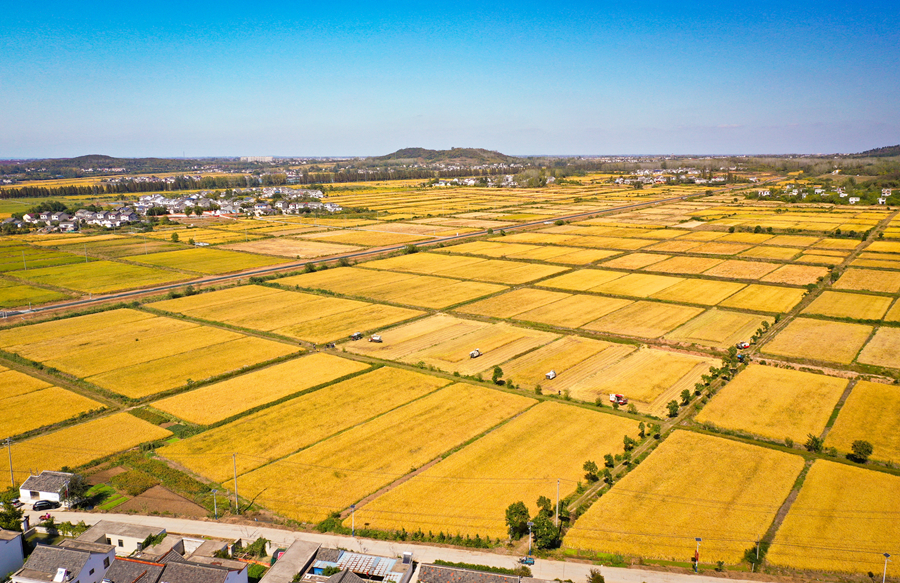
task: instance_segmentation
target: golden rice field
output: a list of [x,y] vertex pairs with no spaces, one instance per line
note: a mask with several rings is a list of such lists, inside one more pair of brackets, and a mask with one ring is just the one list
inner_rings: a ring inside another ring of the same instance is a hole
[[762,278],[761,281],[769,283],[779,283],[791,285],[806,285],[814,283],[820,278],[825,277],[829,272],[829,268],[817,266],[791,265],[783,265]]
[[761,245],[747,250],[739,254],[742,258],[765,259],[774,259],[778,260],[789,261],[798,255],[799,250],[795,248],[770,246],[766,245]]
[[601,263],[604,268],[631,270],[644,268],[668,260],[671,256],[662,254],[636,252],[626,254]]
[[900,292],[900,272],[868,269],[848,268],[833,285],[833,289],[866,291],[890,293],[895,294]]
[[378,416],[448,385],[452,381],[391,367],[383,367],[305,394],[272,407],[242,417],[229,423],[159,449],[159,454],[211,480],[220,482],[232,475],[232,453],[238,453],[235,461],[238,473],[243,474],[329,437],[339,432]]
[[894,299],[887,297],[856,293],[850,293],[831,291],[825,291],[820,295],[801,313],[819,315],[836,318],[847,318],[861,320],[880,320],[885,314]]
[[811,359],[848,365],[854,360],[871,333],[873,327],[860,324],[829,321],[799,317],[792,321],[771,340],[762,347],[762,352],[766,354],[790,358]]
[[257,235],[251,232],[231,231],[224,229],[194,228],[175,228],[177,229],[162,230],[144,234],[142,235],[151,239],[166,240],[170,240],[173,234],[177,234],[179,242],[188,242],[191,238],[197,243],[206,243],[212,245],[242,241],[249,241],[261,238],[261,235]]
[[94,255],[99,255],[105,258],[118,258],[133,255],[147,255],[158,252],[185,249],[184,245],[170,242],[140,237],[112,236],[104,239],[102,235],[94,237],[85,237],[72,240],[51,241],[38,243],[44,245],[53,245],[60,249],[82,257],[87,253]]
[[698,279],[690,279],[679,282],[652,295],[651,298],[668,301],[697,304],[709,306],[716,305],[743,289],[746,285],[740,283]]
[[106,293],[150,286],[184,280],[190,277],[184,274],[154,268],[102,260],[85,263],[81,262],[72,264],[7,272],[7,274],[25,281],[68,289],[86,293]]
[[693,392],[694,386],[711,367],[719,363],[715,359],[643,347],[595,374],[590,383],[580,383],[571,389],[572,396],[580,400],[592,402],[609,394],[618,393],[624,394],[641,412],[661,416],[665,414],[667,403],[673,399],[678,400],[682,390],[687,389]]
[[0,309],[15,308],[19,307],[36,306],[46,303],[65,299],[69,296],[65,293],[58,291],[20,283],[8,280],[0,280]]
[[630,273],[606,283],[595,286],[590,291],[607,294],[631,297],[646,298],[658,293],[683,281],[683,278],[666,276],[636,273]]
[[[50,470],[58,470],[65,466],[76,468],[90,462],[133,447],[145,442],[155,441],[170,436],[171,432],[123,412],[96,419],[23,441],[14,443],[11,448],[13,469],[17,481],[21,483],[29,476],[31,469]],[[0,471],[9,474],[9,465],[7,456],[0,456]]]
[[780,441],[788,437],[799,443],[804,443],[810,433],[819,437],[848,383],[847,379],[787,369],[751,364],[715,395],[696,418],[698,422],[707,423],[721,428],[741,431],[766,438]]
[[[706,258],[687,256],[675,256],[658,263],[654,263],[643,269],[649,271],[676,274],[698,274],[713,268],[722,263],[721,259]],[[605,263],[604,267],[613,267]]]
[[357,246],[306,240],[290,237],[278,237],[247,242],[235,243],[224,246],[221,248],[265,255],[274,255],[288,258],[305,259],[343,254],[360,250],[363,247]]
[[644,338],[657,338],[682,325],[703,312],[703,308],[668,304],[657,302],[637,301],[621,309],[582,326],[586,330],[629,336],[634,336]]
[[666,439],[649,457],[622,479],[577,520],[564,539],[564,548],[688,562],[696,547],[695,537],[701,537],[700,564],[710,564],[720,561],[735,565],[766,531],[792,487],[804,464],[802,457],[715,437],[679,430]]
[[126,257],[122,259],[138,263],[161,267],[165,267],[196,272],[203,274],[220,274],[267,266],[283,262],[283,260],[247,253],[208,248],[195,248]]
[[501,260],[446,255],[434,253],[418,253],[369,262],[365,266],[369,268],[403,271],[428,275],[443,276],[502,284],[519,285],[554,275],[567,270],[566,267]]
[[[103,404],[74,392],[61,388],[17,371],[0,366],[0,404],[6,413],[0,421],[0,435],[13,436],[25,433],[41,427],[48,426],[74,417],[84,412],[103,409]],[[53,406],[41,407],[35,406],[39,401]]]
[[197,381],[295,352],[296,348],[282,343],[245,336],[237,333],[129,309],[119,309],[78,317],[52,321],[0,331],[0,347],[25,357],[51,366],[128,397],[138,398],[183,385],[189,379]]
[[320,521],[333,511],[343,509],[427,463],[533,405],[536,401],[521,396],[498,392],[466,384],[455,384],[410,403],[287,457],[239,477],[238,486],[243,495],[286,517],[306,522]]
[[882,327],[877,329],[873,337],[863,349],[860,353],[857,359],[860,363],[897,369],[900,368],[900,359],[898,359],[898,351],[900,351],[900,328],[892,327]]
[[716,348],[725,349],[739,342],[748,341],[761,326],[764,322],[773,323],[772,319],[748,313],[724,310],[713,308],[664,336],[667,339],[678,342],[702,345]]
[[[220,382],[189,391],[155,402],[154,407],[195,424],[206,425],[218,422],[254,408],[347,375],[365,370],[369,365],[323,353],[316,353],[277,364]],[[239,394],[239,399],[233,398]]]
[[872,459],[895,462],[900,460],[900,436],[890,428],[896,427],[900,419],[900,388],[894,385],[864,381],[858,381],[842,407],[836,421],[826,437],[825,446],[837,448],[840,452],[849,453],[854,440],[865,440],[873,445]]
[[[550,394],[560,393],[597,375],[610,364],[634,350],[631,346],[584,338],[577,336],[563,336],[563,337],[508,362],[503,365],[504,376],[518,386],[530,389],[540,385]],[[552,370],[558,374],[555,379],[547,379],[546,374]]]
[[740,291],[719,303],[720,307],[740,309],[773,313],[783,313],[788,311],[798,304],[806,293],[804,289],[760,284],[750,284]]
[[[444,532],[506,538],[504,510],[512,503],[522,500],[535,514],[537,497],[544,496],[555,499],[557,478],[561,481],[560,495],[564,497],[574,490],[575,483],[583,479],[582,462],[589,459],[601,462],[604,454],[621,452],[623,436],[637,437],[637,423],[632,420],[545,401],[408,481],[356,510],[356,524],[368,523],[374,528],[395,530]],[[556,455],[564,450],[567,455]]]
[[772,564],[806,570],[823,570],[864,573],[869,571],[879,572],[884,568],[885,560],[883,553],[893,551],[900,536],[900,521],[895,520],[900,508],[900,477],[818,459],[808,473],[798,496],[779,529],[767,555],[767,561]]
[[511,318],[520,313],[539,308],[548,304],[570,297],[570,294],[530,288],[521,288],[456,308],[456,312],[499,318]]
[[149,304],[154,308],[241,327],[272,332],[280,335],[317,343],[323,343],[346,337],[358,330],[366,331],[394,324],[424,314],[419,311],[390,306],[375,305],[364,302],[250,285],[232,288]]
[[603,316],[632,304],[632,300],[589,295],[575,294],[546,305],[522,312],[513,317],[518,320],[528,321],[570,328],[576,328]]
[[608,271],[597,269],[583,269],[575,271],[540,282],[540,285],[545,287],[575,291],[594,291],[599,286],[616,280],[626,275],[626,272],[612,271]]
[[732,279],[757,280],[765,276],[778,268],[781,264],[761,261],[751,261],[737,260],[733,259],[724,261],[712,268],[704,272],[705,275]]
[[323,233],[314,233],[306,235],[300,235],[298,238],[314,240],[335,244],[369,247],[376,247],[407,244],[429,239],[431,236],[413,235],[399,233],[356,230],[341,230],[339,231],[330,231]]
[[398,273],[350,267],[346,267],[278,279],[277,284],[284,286],[297,286],[307,289],[320,289],[348,295],[368,298],[377,301],[383,301],[428,308],[441,309],[508,289],[504,286],[494,284],[404,273]]

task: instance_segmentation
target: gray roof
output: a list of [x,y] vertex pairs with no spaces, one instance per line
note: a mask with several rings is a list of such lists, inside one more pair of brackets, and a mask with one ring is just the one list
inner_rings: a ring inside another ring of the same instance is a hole
[[366,583],[363,579],[353,573],[349,569],[345,569],[338,573],[333,575],[327,579],[327,583]]
[[224,567],[234,571],[241,571],[248,568],[248,564],[240,561],[231,559],[205,556],[192,556],[187,562],[205,565],[220,567]]
[[228,544],[224,541],[212,539],[204,541],[197,549],[195,549],[191,555],[193,557],[204,556],[209,557],[213,556],[218,551],[227,549]]
[[113,535],[144,539],[151,535],[157,536],[166,532],[165,528],[159,527],[153,527],[135,524],[101,520],[95,524],[77,538],[80,540],[94,542],[106,540],[107,536]]
[[[418,581],[422,583],[519,583],[519,576],[506,575],[427,564],[421,564],[419,570]],[[539,580],[528,578],[521,578],[522,583]]]
[[49,575],[51,580],[59,568],[64,568],[70,573],[78,576],[90,557],[90,552],[53,546],[38,545],[25,563],[24,569],[32,572]]
[[0,540],[5,540],[9,541],[14,539],[22,534],[21,532],[7,530],[0,528]]
[[114,583],[157,583],[165,567],[161,564],[124,558],[116,558],[106,573],[104,578],[108,579]]
[[184,562],[168,562],[166,566],[161,579],[167,583],[224,583],[230,571],[229,569],[220,567],[195,564]]
[[315,559],[318,560],[332,562],[337,562],[340,557],[342,551],[338,549],[328,548],[320,548],[316,554]]
[[42,471],[40,475],[36,476],[30,476],[20,487],[20,489],[40,492],[55,493],[61,492],[66,486],[72,477],[71,473],[48,471]]
[[317,543],[295,540],[261,579],[259,583],[290,583],[296,574],[306,570],[316,555],[320,545]]
[[95,553],[106,554],[114,550],[113,546],[108,544],[77,540],[69,539],[65,539],[58,544],[58,546],[71,549]]

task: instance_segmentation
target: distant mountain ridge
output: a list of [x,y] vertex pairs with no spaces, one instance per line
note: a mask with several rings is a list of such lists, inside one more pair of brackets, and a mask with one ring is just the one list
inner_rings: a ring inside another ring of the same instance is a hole
[[900,156],[900,144],[896,145],[883,147],[867,150],[851,156],[853,157],[887,157]]
[[448,150],[434,150],[418,147],[400,149],[388,155],[371,157],[367,160],[376,161],[410,161],[417,160],[430,163],[443,162],[458,162],[468,164],[482,164],[505,163],[515,161],[515,157],[509,156],[496,151],[477,148],[452,148]]

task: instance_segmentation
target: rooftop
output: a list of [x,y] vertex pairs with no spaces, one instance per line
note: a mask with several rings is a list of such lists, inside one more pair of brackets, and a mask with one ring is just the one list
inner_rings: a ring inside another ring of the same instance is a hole
[[90,552],[60,547],[38,545],[29,557],[20,573],[21,576],[42,581],[51,581],[60,568],[66,569],[69,573],[78,576],[90,557]]
[[21,536],[21,532],[12,531],[3,529],[0,529],[0,540],[14,540],[16,537]]
[[295,540],[262,578],[259,583],[290,583],[295,575],[300,572],[305,570],[316,555],[320,544],[297,540]]
[[230,571],[229,569],[220,567],[195,564],[184,562],[173,562],[167,562],[164,573],[164,578],[167,583],[224,583]]
[[167,531],[160,527],[152,527],[141,525],[103,520],[102,519],[78,537],[78,540],[91,542],[104,541],[109,535],[121,536],[140,539],[145,539],[151,535],[155,536],[163,534]]
[[108,544],[77,540],[69,539],[61,541],[58,545],[59,547],[88,552],[106,554],[115,549],[113,546]]
[[159,579],[166,565],[151,562],[125,558],[116,558],[106,573],[104,578],[109,580],[113,583],[156,583]]
[[43,471],[37,476],[31,476],[21,485],[20,489],[41,492],[48,492],[57,493],[64,489],[72,477],[71,473],[48,471]]

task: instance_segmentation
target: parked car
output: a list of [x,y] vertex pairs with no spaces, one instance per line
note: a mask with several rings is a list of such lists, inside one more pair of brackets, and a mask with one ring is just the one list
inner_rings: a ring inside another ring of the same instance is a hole
[[60,503],[58,502],[46,500],[39,500],[33,504],[32,510],[37,511],[55,509],[60,507]]

